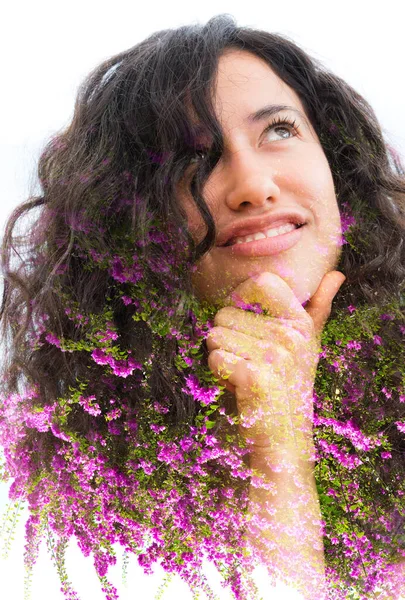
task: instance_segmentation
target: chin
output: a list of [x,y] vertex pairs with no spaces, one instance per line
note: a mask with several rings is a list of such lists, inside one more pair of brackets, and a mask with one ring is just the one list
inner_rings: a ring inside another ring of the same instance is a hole
[[316,292],[320,284],[322,277],[318,280],[309,280],[305,277],[297,277],[297,275],[285,276],[276,273],[285,281],[301,304],[307,303],[312,297]]
[[292,284],[288,281],[287,283],[300,303],[302,304],[308,302],[314,294],[316,292],[308,288],[308,285],[304,285],[299,283]]
[[295,294],[301,304],[307,303],[312,297],[315,294],[308,291],[305,291],[296,293]]

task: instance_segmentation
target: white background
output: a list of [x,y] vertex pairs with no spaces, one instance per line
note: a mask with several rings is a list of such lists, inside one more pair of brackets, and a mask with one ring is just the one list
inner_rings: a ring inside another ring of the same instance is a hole
[[[323,0],[291,0],[287,3],[266,1],[262,3],[210,0],[198,3],[173,0],[169,2],[75,1],[61,3],[38,1],[16,2],[2,10],[2,29],[0,37],[2,84],[0,99],[0,162],[1,186],[0,217],[1,237],[6,218],[15,206],[26,199],[30,193],[40,193],[36,183],[36,165],[39,154],[49,136],[69,123],[72,116],[77,87],[90,70],[109,56],[135,45],[153,32],[196,22],[203,23],[216,14],[229,13],[237,19],[237,23],[287,35],[349,83],[364,96],[374,109],[389,143],[394,146],[404,160],[405,150],[404,4],[402,0],[387,0],[375,4],[367,0],[341,0],[337,3]],[[23,558],[24,514],[16,532],[16,538],[7,559],[0,558],[0,595],[5,600],[23,600]],[[69,577],[82,600],[102,600],[103,596],[90,559],[83,557],[73,543],[68,551],[67,562]],[[154,576],[146,577],[132,560],[129,567],[127,588],[122,585],[120,566],[110,570],[110,577],[120,590],[120,600],[134,599],[152,600],[162,580],[162,572],[157,569]],[[43,545],[34,573],[31,600],[62,600],[57,576]],[[178,580],[170,584],[164,600],[192,598],[185,584]],[[266,598],[289,600],[296,596],[291,592],[271,592],[264,584],[263,591]],[[0,484],[0,514],[5,510],[8,485]],[[215,582],[215,576],[207,571],[222,600],[228,597]]]

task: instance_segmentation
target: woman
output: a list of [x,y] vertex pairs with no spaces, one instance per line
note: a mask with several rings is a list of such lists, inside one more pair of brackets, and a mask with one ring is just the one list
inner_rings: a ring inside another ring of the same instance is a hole
[[[227,15],[213,18],[207,24],[157,32],[133,48],[110,59],[91,73],[80,89],[72,124],[49,143],[38,164],[43,194],[18,208],[9,220],[3,245],[4,294],[2,310],[3,334],[12,331],[3,382],[2,438],[13,499],[28,499],[31,511],[27,540],[27,566],[33,564],[37,542],[45,527],[55,539],[55,557],[67,597],[74,597],[63,569],[63,551],[70,536],[75,534],[85,555],[91,552],[108,599],[116,596],[106,577],[116,541],[137,554],[146,571],[158,557],[168,572],[180,572],[192,589],[201,584],[201,558],[204,554],[218,566],[236,598],[252,597],[253,589],[240,570],[262,561],[271,577],[283,578],[309,598],[344,598],[350,583],[364,593],[374,593],[391,574],[405,546],[396,529],[404,529],[401,505],[404,448],[403,363],[384,368],[385,404],[374,393],[375,374],[372,354],[362,364],[363,395],[338,397],[340,390],[357,375],[352,363],[343,376],[338,366],[330,396],[321,403],[316,381],[328,384],[328,371],[320,368],[328,347],[343,345],[338,325],[342,322],[358,357],[363,344],[350,338],[349,324],[359,337],[364,328],[378,355],[379,345],[403,354],[403,314],[405,185],[402,167],[389,151],[371,107],[348,84],[330,73],[285,37],[240,27]],[[19,269],[11,267],[12,230],[20,215],[37,206],[43,210],[24,243],[26,255]],[[383,339],[377,333],[374,308],[388,316]],[[375,520],[362,510],[372,498]],[[350,244],[341,236],[353,224]],[[21,374],[35,388],[21,386]],[[351,529],[338,528],[348,518]]]

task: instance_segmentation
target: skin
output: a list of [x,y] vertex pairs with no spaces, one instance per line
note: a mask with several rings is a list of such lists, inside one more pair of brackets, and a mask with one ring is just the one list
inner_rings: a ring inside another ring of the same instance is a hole
[[[300,241],[293,247],[276,255],[264,257],[236,257],[215,247],[200,260],[193,275],[193,285],[196,296],[219,308],[206,341],[209,353],[208,365],[229,393],[235,396],[241,421],[240,432],[251,442],[250,466],[256,474],[271,486],[272,490],[250,486],[251,514],[257,513],[262,520],[257,524],[252,520],[247,532],[252,547],[264,563],[278,570],[278,577],[300,590],[303,598],[321,600],[327,596],[322,534],[319,524],[321,516],[313,469],[312,400],[322,330],[330,314],[332,301],[346,277],[336,269],[341,255],[341,222],[331,170],[317,135],[296,92],[279,78],[266,62],[248,51],[226,50],[219,60],[216,81],[214,107],[224,135],[224,152],[205,185],[203,195],[213,215],[219,235],[231,225],[281,209],[297,209],[306,216],[307,223]],[[178,190],[178,197],[186,213],[191,233],[198,242],[205,238],[206,228],[187,188],[195,166],[191,164]],[[285,104],[300,110],[303,118],[289,111],[279,113],[276,117],[296,119],[298,126],[297,134],[286,125],[278,125],[266,132],[271,117],[249,125],[245,117],[268,104]],[[248,311],[240,302],[256,303],[268,313],[259,315]],[[202,137],[200,141],[210,147],[210,139]],[[398,566],[405,572],[405,561]],[[381,598],[393,600],[383,592]]]
[[[248,433],[254,438],[256,449],[270,445],[269,430],[275,430],[275,408],[260,395],[251,393],[251,387],[260,386],[268,396],[270,377],[282,396],[292,398],[291,391],[299,392],[301,398],[312,390],[317,366],[320,335],[330,311],[332,299],[345,277],[335,269],[341,254],[341,222],[331,170],[318,138],[306,115],[298,95],[278,77],[264,61],[250,52],[229,49],[219,59],[215,88],[214,108],[224,132],[225,151],[207,181],[203,192],[220,233],[232,223],[242,223],[247,219],[285,208],[297,209],[307,218],[302,237],[292,248],[271,256],[232,256],[231,252],[215,247],[200,260],[193,275],[194,291],[200,299],[223,306],[217,313],[206,345],[210,352],[208,365],[230,392],[236,395],[239,413],[251,419],[255,405],[263,410],[267,407],[269,425],[265,427],[261,414],[262,432],[252,424]],[[246,116],[270,103],[288,105],[302,112],[302,118],[289,111],[282,111],[279,116],[295,117],[299,126],[296,134],[283,124],[264,132],[270,121],[247,123]],[[190,230],[198,242],[204,237],[204,224],[186,188],[195,166],[191,165],[183,185],[179,189],[179,197],[186,213]],[[268,311],[268,315],[257,315],[240,308],[239,301],[257,303]],[[307,432],[311,431],[311,407],[307,408]],[[285,412],[286,421],[291,420],[291,406]],[[207,137],[199,142],[209,146],[210,141]],[[309,300],[305,310],[301,304]]]
[[[263,133],[269,119],[265,123],[247,124],[244,119],[251,113],[270,103],[288,104],[304,112],[303,106],[294,91],[281,81],[261,59],[245,51],[229,51],[220,58],[216,83],[215,108],[224,131],[225,151],[208,180],[203,192],[220,232],[229,225],[282,208],[300,209],[307,217],[308,224],[300,241],[290,249],[273,256],[232,257],[231,253],[214,248],[200,260],[193,277],[195,292],[199,298],[222,306],[215,315],[214,326],[207,337],[208,367],[236,398],[241,432],[251,444],[250,467],[271,486],[267,489],[251,486],[250,495],[252,514],[257,510],[262,520],[258,526],[252,520],[248,533],[251,544],[263,562],[277,567],[280,577],[299,589],[306,598],[323,598],[325,593],[325,575],[319,501],[313,472],[312,401],[321,332],[330,314],[332,301],[346,277],[336,270],[341,250],[341,223],[331,171],[318,138],[306,118],[300,119],[299,134],[285,137],[276,129]],[[204,235],[202,220],[189,197],[186,184],[179,194],[192,232],[198,242]],[[256,303],[267,313],[254,314],[239,302]],[[304,310],[302,304],[309,300]]]
[[[242,223],[247,219],[263,216],[276,210],[298,208],[307,218],[308,224],[304,229],[302,239],[293,247],[276,255],[265,257],[233,257],[215,246],[200,262],[193,278],[193,283],[197,297],[217,304],[248,277],[269,270],[285,280],[301,303],[312,297],[326,272],[336,269],[341,252],[341,222],[331,170],[317,135],[305,114],[304,108],[296,92],[281,80],[262,59],[247,51],[227,50],[219,60],[216,82],[215,111],[224,131],[225,151],[210,176],[203,191],[204,197],[214,217],[219,234],[232,223]],[[288,105],[300,110],[306,118],[300,117],[290,111],[284,111],[275,117],[295,119],[299,125],[298,134],[277,127],[263,132],[272,118],[266,117],[263,121],[252,124],[244,121],[247,115],[264,106],[273,103]],[[179,191],[179,198],[186,212],[191,232],[199,242],[205,236],[205,226],[186,186],[196,166],[191,164],[183,186]],[[201,138],[201,142],[209,145],[210,139]]]
[[[326,588],[320,506],[313,469],[314,451],[312,428],[314,382],[318,361],[320,333],[330,313],[332,301],[345,277],[337,271],[326,273],[316,292],[304,309],[286,282],[274,273],[264,272],[257,277],[249,278],[237,287],[227,306],[220,309],[215,315],[214,326],[207,337],[208,365],[212,371],[236,398],[238,411],[241,420],[240,431],[251,444],[250,468],[272,488],[264,489],[251,486],[249,493],[251,513],[258,514],[261,520],[258,526],[253,520],[248,528],[248,542],[254,549],[262,563],[278,570],[278,578],[300,591],[304,599],[325,598]],[[258,302],[270,315],[257,314],[235,307],[234,295],[248,303]]]

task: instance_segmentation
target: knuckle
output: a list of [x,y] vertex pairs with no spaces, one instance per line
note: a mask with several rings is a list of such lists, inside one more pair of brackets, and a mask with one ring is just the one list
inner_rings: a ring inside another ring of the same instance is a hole
[[310,340],[315,334],[315,326],[313,321],[310,315],[307,312],[306,315],[301,319],[295,321],[294,326],[295,331],[302,337],[303,337],[306,342]]
[[269,283],[274,282],[274,278],[278,276],[268,271],[264,271],[259,274],[255,279],[256,284],[260,286],[264,286],[268,284]]
[[270,349],[271,347],[271,343],[268,341],[264,339],[258,339],[256,343],[257,348],[261,351],[266,351]]
[[246,383],[252,385],[257,381],[261,373],[261,370],[258,365],[253,362],[247,362],[246,365],[246,372],[245,376],[246,380]]
[[209,368],[213,371],[217,371],[219,361],[221,357],[221,352],[217,349],[215,349],[211,351],[210,352],[207,360]]
[[315,329],[315,325],[313,320],[311,316],[306,312],[305,312],[303,316],[303,322],[306,327],[309,331],[313,331]]
[[218,327],[215,326],[210,329],[206,337],[207,341],[214,341],[216,335],[218,331]]
[[230,317],[231,317],[232,312],[233,312],[231,307],[223,307],[217,312],[214,318],[214,325],[217,326],[223,325],[228,322]]
[[307,342],[305,334],[304,337],[301,332],[296,330],[292,329],[285,333],[285,341],[288,351],[299,352]]

